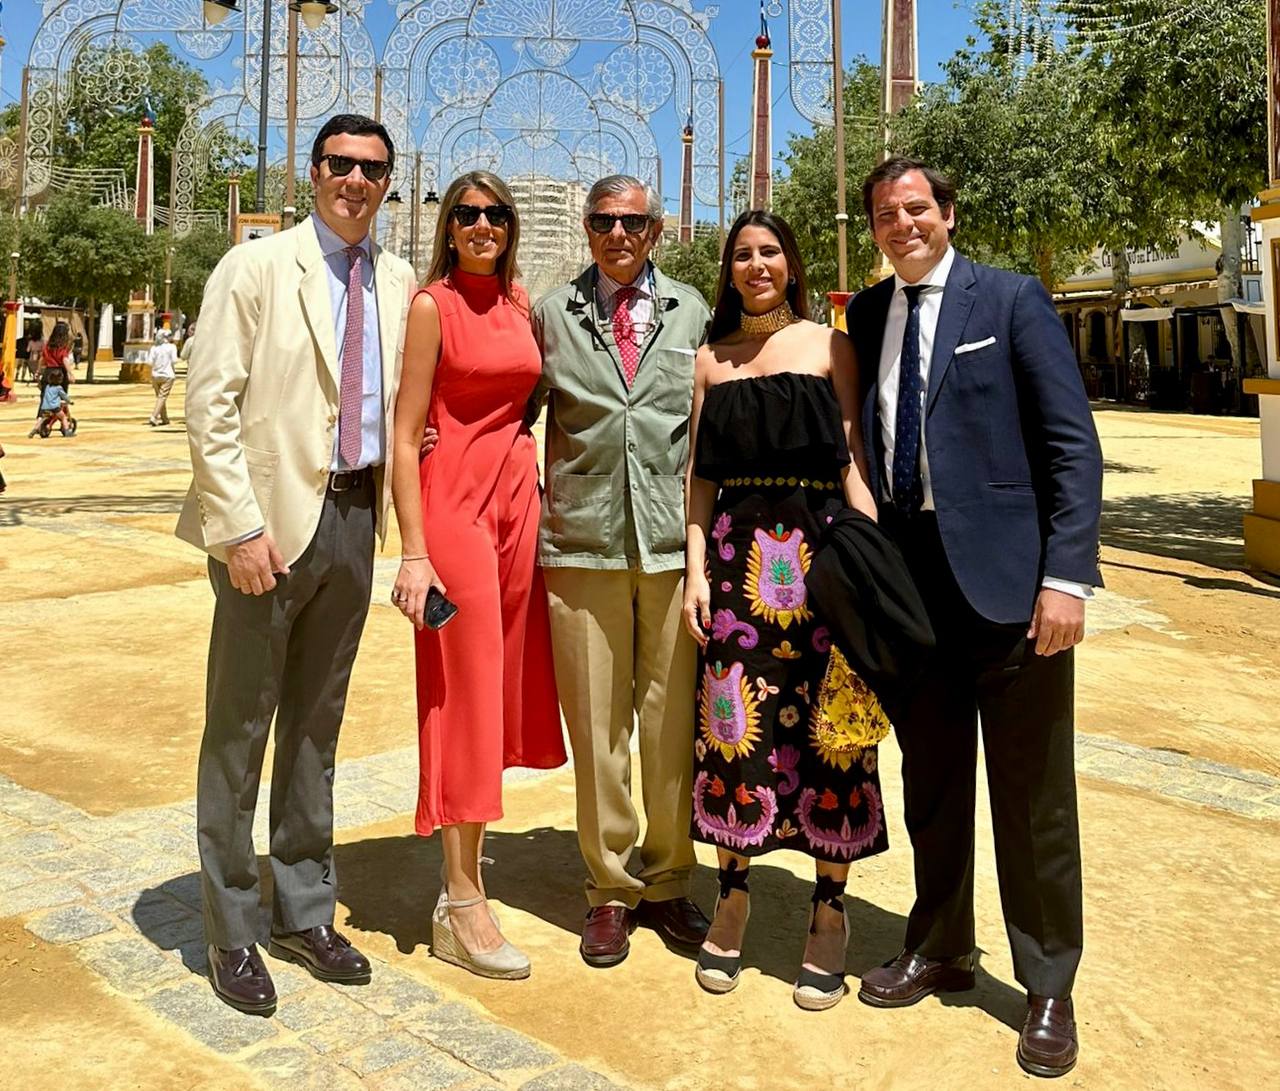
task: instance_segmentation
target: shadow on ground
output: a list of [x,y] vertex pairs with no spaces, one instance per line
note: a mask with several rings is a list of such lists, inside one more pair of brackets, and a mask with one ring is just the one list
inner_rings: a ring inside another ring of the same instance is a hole
[[1103,545],[1173,559],[1193,561],[1211,568],[1246,571],[1242,534],[1243,516],[1250,510],[1247,498],[1226,496],[1215,493],[1179,493],[1130,496],[1106,501],[1103,507],[1101,527]]
[[141,496],[120,494],[74,497],[43,497],[38,499],[11,497],[0,507],[0,527],[13,527],[24,525],[25,519],[57,517],[87,514],[155,514],[178,513],[187,494],[184,490],[158,492]]
[[[385,934],[406,954],[430,945],[430,917],[439,891],[440,840],[407,835],[346,843],[335,846],[340,900],[348,911],[338,926]],[[581,883],[582,866],[574,831],[543,827],[517,833],[489,832],[484,851],[495,861],[484,873],[489,894],[499,902],[531,914],[565,932],[564,942],[576,947],[586,905]],[[744,965],[786,983],[794,981],[803,948],[812,884],[781,867],[757,861],[751,868],[752,913],[744,946]],[[184,874],[142,892],[130,912],[136,928],[159,949],[179,952],[185,966],[194,974],[205,975],[207,964],[200,914],[200,883],[198,874]],[[856,896],[857,871],[853,871],[847,903],[852,938],[847,966],[850,987],[856,989],[859,976],[899,950],[906,919]],[[1024,994],[983,970],[980,950],[977,985],[971,992],[942,995],[941,1003],[955,1007],[975,1007],[1015,1030],[1020,1029],[1026,1004]],[[714,871],[698,865],[692,884],[698,901],[709,911],[713,903]],[[673,975],[691,980],[691,955],[674,952]],[[272,884],[268,859],[258,858],[264,902],[270,905]],[[264,905],[260,917],[260,938],[264,944],[270,929],[270,910]]]
[[[409,836],[351,842],[336,847],[341,900],[348,909],[347,923],[354,928],[388,934],[406,954],[430,941],[430,914],[439,890],[440,853],[438,840]],[[577,944],[586,905],[581,883],[582,867],[575,831],[543,827],[517,833],[488,832],[484,850],[496,863],[485,871],[486,888],[495,900],[532,914],[565,932],[565,943]],[[744,946],[744,964],[785,983],[794,981],[803,948],[812,884],[783,868],[759,861],[751,866],[752,914]],[[906,919],[857,897],[856,869],[851,878],[847,903],[853,939],[847,965],[851,981],[900,949]],[[977,1007],[1014,1029],[1020,1028],[1026,1004],[1024,995],[979,968],[977,988],[968,993],[947,995],[942,1001],[950,1006]],[[714,871],[699,865],[692,884],[697,899],[709,912],[713,903]]]

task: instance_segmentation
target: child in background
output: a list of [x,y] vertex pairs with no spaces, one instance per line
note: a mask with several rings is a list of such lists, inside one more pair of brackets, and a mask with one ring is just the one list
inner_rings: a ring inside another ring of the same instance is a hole
[[75,435],[76,425],[68,412],[69,398],[64,385],[66,381],[65,369],[58,366],[47,366],[41,374],[41,400],[38,423],[28,435],[28,439],[37,435],[47,439],[55,422],[59,424],[63,437]]

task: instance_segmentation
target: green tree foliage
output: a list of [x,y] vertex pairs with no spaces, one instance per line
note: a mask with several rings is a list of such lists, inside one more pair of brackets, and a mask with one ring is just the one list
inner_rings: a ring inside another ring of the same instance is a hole
[[718,226],[700,222],[696,227],[693,242],[685,244],[665,241],[654,253],[654,259],[659,268],[671,278],[695,287],[702,295],[708,306],[714,306],[720,267]]
[[186,235],[172,240],[174,251],[171,274],[170,303],[172,309],[183,313],[189,321],[199,313],[205,284],[214,267],[230,246],[226,231],[216,225],[198,224]]
[[[1091,107],[1095,125],[1105,133],[1106,168],[1128,198],[1117,232],[1130,245],[1148,245],[1167,241],[1158,231],[1169,220],[1217,219],[1221,204],[1239,206],[1257,193],[1266,183],[1266,0],[1199,0],[1192,11],[1180,11],[1159,0],[1098,0],[1090,12],[1094,21],[1072,26],[1072,36],[1084,46],[1091,86]],[[1108,14],[1112,22],[1097,22]]]
[[[792,135],[782,157],[789,173],[775,183],[774,208],[793,228],[805,263],[808,282],[817,293],[837,288],[837,243],[834,129],[817,127],[810,135]],[[856,58],[846,73],[844,93],[846,175],[848,183],[848,277],[851,287],[860,286],[875,264],[876,248],[861,210],[860,182],[876,163],[880,152],[880,69],[863,58]]]
[[[87,300],[89,345],[96,344],[95,315],[99,303],[123,304],[131,292],[155,280],[158,269],[163,280],[163,248],[161,236],[148,236],[132,216],[110,207],[90,204],[84,196],[66,193],[47,205],[42,216],[29,218],[23,223],[22,258],[28,284],[34,293],[51,302],[73,304],[79,300]],[[93,379],[92,355],[87,378]]]
[[55,161],[69,166],[124,169],[131,185],[135,185],[137,133],[146,100],[155,114],[154,128],[155,196],[157,204],[169,206],[169,189],[172,152],[190,107],[209,90],[204,74],[177,58],[166,43],[154,43],[143,52],[150,72],[147,86],[139,89],[137,100],[120,108],[94,100],[79,81],[72,81],[63,124],[56,129],[53,150]]

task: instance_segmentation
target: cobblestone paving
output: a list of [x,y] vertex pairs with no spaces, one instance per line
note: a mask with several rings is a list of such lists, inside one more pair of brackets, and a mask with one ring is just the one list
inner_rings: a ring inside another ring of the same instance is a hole
[[[240,1015],[220,1002],[208,987],[194,851],[196,836],[193,805],[183,804],[96,818],[0,776],[0,917],[23,916],[26,929],[48,943],[70,945],[79,959],[113,989],[183,1030],[211,1050],[247,1064],[268,1087],[437,1091],[519,1088],[523,1091],[607,1091],[620,1086],[604,1076],[569,1061],[542,1044],[478,1014],[471,1006],[375,959],[371,985],[345,988],[318,982],[299,967],[269,959],[280,1002],[270,1019]],[[336,823],[339,829],[355,828],[412,811],[416,786],[416,756],[410,749],[341,763],[335,791]],[[263,788],[254,840],[265,844],[268,787]]]
[[[372,985],[348,989],[317,982],[296,966],[271,961],[280,1002],[274,1018],[240,1016],[216,999],[206,983],[198,877],[194,870],[195,820],[191,803],[96,818],[0,776],[0,917],[23,916],[26,929],[48,943],[71,945],[80,959],[110,986],[217,1052],[248,1063],[267,1085],[294,1088],[454,1089],[519,1088],[524,1091],[606,1091],[619,1085],[554,1053],[543,1044],[482,1017],[470,1006],[376,960]],[[1280,778],[1083,733],[1077,736],[1077,767],[1080,774],[1258,820],[1280,822]],[[334,791],[338,829],[356,828],[413,811],[417,761],[411,748],[341,763]],[[264,844],[268,788],[264,785],[254,839]],[[548,774],[521,770],[522,777]]]
[[1078,734],[1076,738],[1076,765],[1077,773],[1251,818],[1274,821],[1280,820],[1280,778],[1194,757],[1180,752],[1147,748],[1106,737]]

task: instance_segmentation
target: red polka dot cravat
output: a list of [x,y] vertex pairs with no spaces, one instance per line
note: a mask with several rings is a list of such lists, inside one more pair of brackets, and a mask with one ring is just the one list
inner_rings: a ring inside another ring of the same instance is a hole
[[635,327],[628,305],[638,290],[633,286],[623,286],[614,294],[614,307],[612,319],[612,331],[622,365],[625,379],[629,389],[633,386],[638,368],[640,354]]

